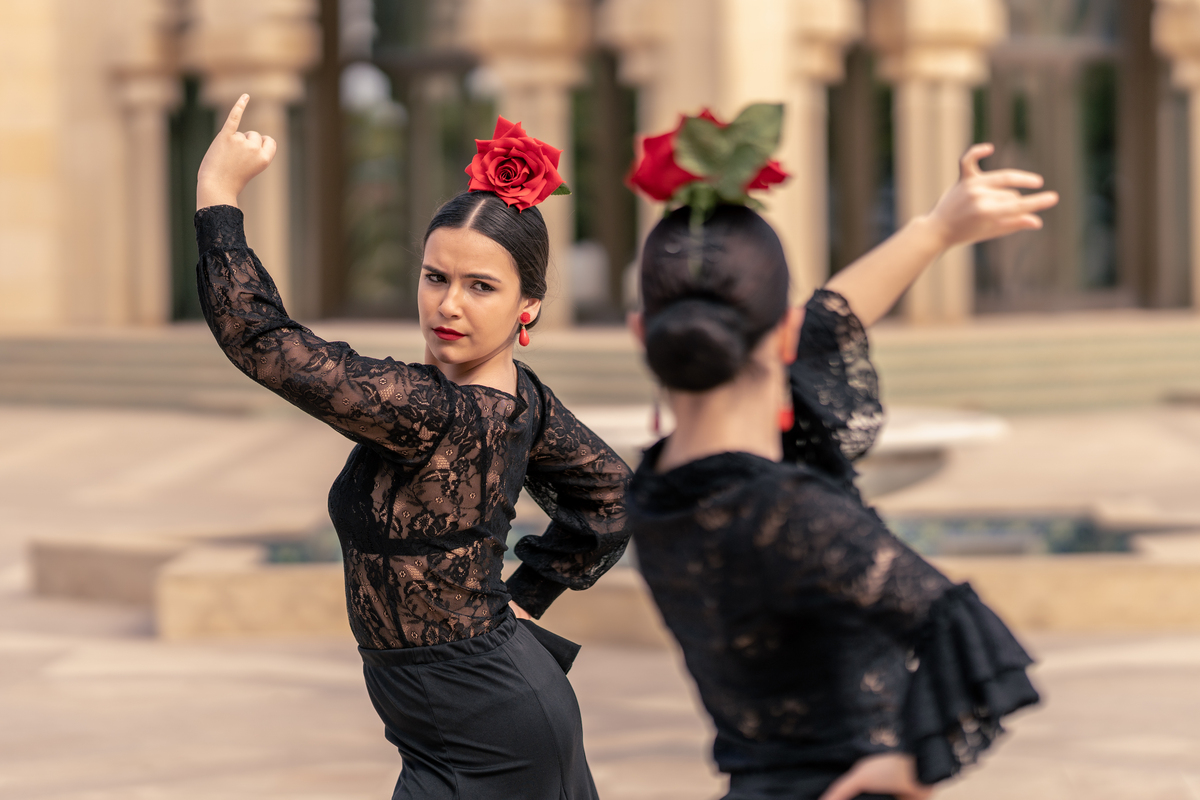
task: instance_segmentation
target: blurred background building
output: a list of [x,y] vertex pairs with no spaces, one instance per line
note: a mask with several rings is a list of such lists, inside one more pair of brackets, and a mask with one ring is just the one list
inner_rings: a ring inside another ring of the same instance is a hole
[[195,171],[217,122],[243,90],[253,95],[245,126],[271,134],[283,145],[276,165],[252,185],[244,199],[252,243],[280,281],[294,316],[411,318],[421,233],[435,207],[463,187],[474,138],[489,138],[497,112],[524,123],[532,135],[565,148],[565,175],[576,193],[544,204],[555,247],[550,323],[617,321],[630,301],[629,271],[639,239],[661,210],[635,200],[623,184],[640,134],[659,132],[706,105],[727,116],[752,101],[785,102],[788,111],[781,160],[795,177],[767,200],[802,294],[884,238],[900,221],[929,209],[957,174],[957,158],[971,141],[993,140],[1000,149],[989,165],[1037,169],[1064,198],[1041,232],[949,254],[911,291],[899,313],[912,322],[963,320],[971,315],[1109,308],[1179,308],[1200,306],[1200,225],[1200,105],[1189,101],[1200,86],[1200,3],[1193,0],[108,0],[0,0],[0,324],[7,329],[156,326],[197,317],[192,217]]

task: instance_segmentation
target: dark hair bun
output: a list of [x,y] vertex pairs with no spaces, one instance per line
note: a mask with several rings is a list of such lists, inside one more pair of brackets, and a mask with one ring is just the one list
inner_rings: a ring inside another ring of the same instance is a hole
[[651,369],[663,385],[672,389],[695,392],[706,391],[733,379],[745,363],[749,354],[746,340],[745,321],[740,313],[730,305],[705,299],[689,298],[671,303],[648,320],[645,335],[646,358]]

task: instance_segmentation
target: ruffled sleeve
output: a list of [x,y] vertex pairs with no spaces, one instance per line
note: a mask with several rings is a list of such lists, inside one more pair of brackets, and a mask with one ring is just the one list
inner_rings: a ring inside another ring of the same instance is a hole
[[928,785],[947,779],[974,761],[1003,731],[1001,718],[1040,700],[1025,671],[1032,660],[997,616],[982,602],[967,583],[951,587],[933,605],[916,641],[914,671],[905,704],[904,717],[905,749],[915,755],[919,780]]
[[[811,614],[827,622],[846,622],[860,615],[903,647],[894,670],[877,672],[868,696],[885,699],[898,716],[887,721],[888,734],[879,739],[915,755],[919,779],[928,785],[947,779],[974,761],[1003,731],[1001,718],[1040,699],[1025,673],[1032,661],[1008,629],[967,584],[955,584],[891,533],[875,513],[843,491],[834,489],[824,478],[808,478],[801,473],[771,493],[792,503],[791,513],[763,512],[760,518],[781,520],[778,533],[764,526],[755,537],[764,546],[762,568],[765,584],[774,587],[792,615]],[[874,655],[846,644],[842,690],[852,697]],[[863,718],[858,725],[884,724]]]
[[851,486],[855,473],[851,463],[869,450],[884,422],[877,374],[869,358],[869,344],[864,328],[841,294],[822,289],[815,292],[806,307],[796,360],[790,368],[791,391],[795,412],[795,425],[783,435],[785,458],[821,471],[845,486]]

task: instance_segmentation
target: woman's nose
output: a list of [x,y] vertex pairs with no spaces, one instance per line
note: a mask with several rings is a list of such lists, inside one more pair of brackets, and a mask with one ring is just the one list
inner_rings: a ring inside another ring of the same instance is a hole
[[461,294],[459,289],[451,285],[443,295],[439,308],[439,312],[444,316],[448,318],[453,318],[461,315]]

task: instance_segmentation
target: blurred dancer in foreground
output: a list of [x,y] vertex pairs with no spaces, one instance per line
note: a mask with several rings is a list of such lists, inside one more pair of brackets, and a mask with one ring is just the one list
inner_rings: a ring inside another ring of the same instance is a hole
[[[479,141],[468,190],[451,199],[434,215],[425,238],[417,302],[426,349],[423,365],[361,357],[345,343],[324,341],[287,316],[273,281],[246,242],[237,197],[248,182],[270,164],[276,149],[271,138],[237,130],[248,96],[241,97],[208,151],[199,172],[196,223],[200,255],[198,283],[205,318],[226,355],[246,375],[357,443],[330,493],[329,510],[343,549],[350,625],[360,647],[369,694],[404,762],[393,798],[429,800],[592,800],[597,795],[584,755],[579,707],[564,673],[577,647],[531,624],[566,588],[585,589],[617,561],[625,548],[623,493],[628,471],[622,460],[568,411],[528,368],[513,359],[514,342],[526,344],[546,290],[548,233],[536,204],[565,189],[556,170],[559,153],[501,117],[493,140]],[[515,550],[524,563],[505,583],[500,577],[505,541],[522,485],[553,520],[545,535],[522,538]]]
[[867,451],[884,420],[864,330],[883,316],[925,268],[949,247],[1042,227],[1037,213],[1057,203],[1055,193],[1020,194],[1043,185],[1039,175],[1009,170],[982,172],[978,161],[992,153],[991,145],[973,146],[961,160],[961,178],[933,209],[829,281],[801,309],[788,307],[788,267],[776,232],[746,204],[747,192],[786,177],[769,155],[778,139],[778,107],[752,106],[728,127],[706,114],[684,120],[677,131],[645,141],[645,156],[631,180],[650,195],[676,206],[650,233],[640,262],[643,311],[632,323],[678,424],[673,433],[649,449],[629,488],[629,523],[645,577],[716,725],[715,760],[731,780],[726,800],[890,798],[917,800],[976,758],[1002,731],[1000,718],[1039,699],[1024,670],[1032,662],[1008,630],[966,584],[955,585],[888,531],[856,491],[852,462]]

